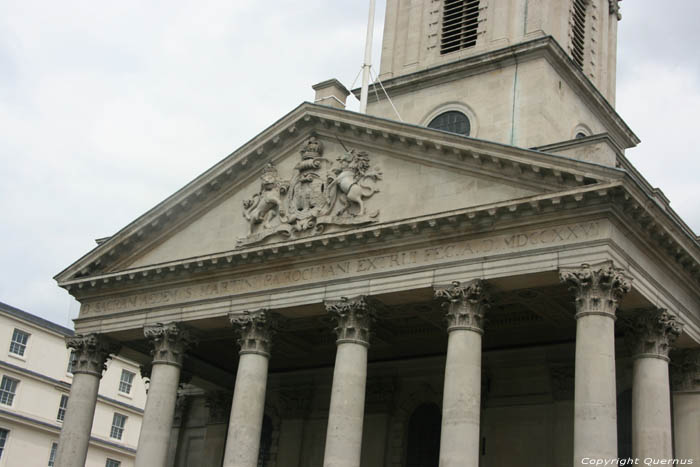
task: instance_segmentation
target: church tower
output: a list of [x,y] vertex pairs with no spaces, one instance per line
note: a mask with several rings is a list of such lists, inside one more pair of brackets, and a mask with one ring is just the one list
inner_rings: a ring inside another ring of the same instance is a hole
[[597,149],[573,150],[570,143],[565,151],[569,156],[615,166],[616,155],[639,141],[614,110],[617,24],[620,17],[618,0],[387,0],[380,72],[379,77],[392,101],[379,89],[370,92],[368,114],[453,132],[480,139],[526,148],[545,148],[550,152],[558,152],[560,143],[606,134],[607,142]]
[[91,441],[90,430],[102,365],[117,348],[150,370],[149,390],[135,462],[136,467],[175,465],[269,467],[579,467],[594,459],[612,465],[625,458],[700,459],[700,240],[625,157],[623,150],[640,142],[614,109],[617,0],[388,0],[379,86],[370,91],[367,114],[344,110],[347,91],[335,78],[315,84],[315,101],[302,103],[208,170],[59,273],[55,279],[81,302],[75,337],[68,342],[87,367],[73,377],[56,466],[80,467]]

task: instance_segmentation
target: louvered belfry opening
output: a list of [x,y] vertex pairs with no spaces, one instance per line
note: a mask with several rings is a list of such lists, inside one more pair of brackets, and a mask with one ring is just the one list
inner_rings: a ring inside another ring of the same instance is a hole
[[583,68],[584,62],[584,56],[586,11],[588,0],[573,0],[573,12],[572,35],[572,56],[575,63],[581,68]]
[[479,8],[480,0],[444,0],[443,9],[441,39],[441,54],[445,54],[474,46],[476,44],[479,12]]

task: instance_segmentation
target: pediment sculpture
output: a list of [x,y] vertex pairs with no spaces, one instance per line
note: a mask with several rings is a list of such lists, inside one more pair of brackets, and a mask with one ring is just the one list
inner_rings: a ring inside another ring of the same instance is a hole
[[323,144],[313,135],[304,144],[300,152],[301,159],[295,166],[289,179],[281,178],[274,164],[268,163],[262,170],[259,192],[243,202],[243,216],[249,224],[249,235],[237,240],[239,246],[256,243],[276,235],[289,239],[298,238],[322,233],[328,225],[342,226],[359,225],[376,222],[379,214],[379,210],[369,211],[365,202],[380,190],[374,185],[382,179],[382,173],[372,166],[368,152],[348,148],[333,162],[323,156]]

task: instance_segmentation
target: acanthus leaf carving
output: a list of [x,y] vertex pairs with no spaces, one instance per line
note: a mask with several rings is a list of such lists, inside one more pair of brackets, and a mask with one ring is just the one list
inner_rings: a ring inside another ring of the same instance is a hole
[[359,296],[354,298],[342,297],[338,300],[327,300],[324,302],[326,309],[330,314],[335,324],[334,330],[337,336],[336,344],[349,342],[369,346],[371,325],[372,321],[376,319],[376,311],[374,306],[363,296]]
[[628,332],[628,341],[631,346],[634,358],[645,357],[655,357],[667,360],[672,345],[682,332],[682,324],[678,322],[676,317],[664,309],[649,309],[630,311],[622,315],[621,323]]
[[606,315],[614,318],[619,301],[625,294],[631,290],[631,279],[621,268],[615,268],[610,260],[600,264],[592,265],[584,263],[579,267],[573,268],[561,268],[559,272],[560,281],[566,283],[576,296],[576,318],[591,314]]
[[205,404],[208,410],[208,424],[219,424],[226,423],[229,417],[232,401],[232,394],[226,391],[212,391],[205,394]]
[[178,366],[182,366],[182,362],[185,353],[188,348],[197,343],[188,330],[184,328],[174,321],[169,323],[157,323],[144,326],[144,336],[150,341],[152,348],[153,364],[168,364]]
[[110,356],[119,352],[120,345],[114,341],[100,334],[91,333],[89,334],[78,334],[66,338],[66,346],[74,351],[71,366],[71,372],[75,374],[80,373],[85,373],[100,377],[106,368],[106,362]]
[[464,285],[459,281],[453,281],[449,286],[443,287],[437,287],[435,290],[435,297],[444,300],[442,305],[446,310],[447,328],[448,332],[455,330],[471,330],[482,334],[484,330],[484,319],[485,313],[491,305],[490,297],[483,281],[479,279],[476,279]]
[[240,355],[249,354],[258,354],[266,357],[270,356],[272,336],[278,326],[279,326],[281,317],[267,309],[262,309],[252,312],[246,310],[243,314],[237,313],[233,313],[229,314],[229,321],[239,335],[237,342],[240,348]]
[[671,362],[670,369],[672,388],[675,391],[700,391],[700,348],[687,348],[685,349],[674,349],[671,354]]
[[294,167],[294,172],[289,181],[280,177],[275,166],[270,162],[263,168],[259,192],[243,202],[243,216],[249,224],[249,235],[237,240],[239,246],[253,244],[276,235],[287,238],[298,238],[322,233],[327,225],[360,225],[375,222],[379,214],[378,209],[368,213],[364,202],[380,190],[372,185],[382,179],[382,172],[372,167],[368,153],[354,149],[347,150],[333,163],[323,157],[323,144],[313,135],[305,143],[300,152],[301,160]]

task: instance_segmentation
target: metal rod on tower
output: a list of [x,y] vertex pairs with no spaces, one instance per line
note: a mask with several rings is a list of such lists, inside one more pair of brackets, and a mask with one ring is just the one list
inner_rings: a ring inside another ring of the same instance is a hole
[[370,6],[368,24],[366,38],[365,51],[363,67],[362,81],[360,101],[360,113],[366,113],[371,62],[372,45],[375,13],[375,0],[370,0]]

